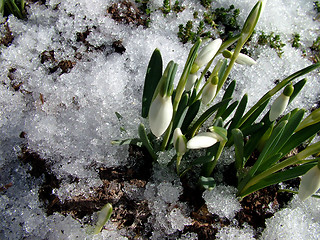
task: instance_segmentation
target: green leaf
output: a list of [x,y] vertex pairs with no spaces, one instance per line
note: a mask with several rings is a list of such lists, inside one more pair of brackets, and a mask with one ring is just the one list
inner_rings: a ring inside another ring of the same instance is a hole
[[190,125],[194,120],[200,108],[201,102],[201,100],[197,100],[189,107],[187,112],[183,123],[181,127],[181,131],[184,133],[187,132],[188,129]]
[[233,129],[232,131],[232,135],[234,140],[235,152],[235,164],[237,171],[241,170],[244,166],[245,162],[244,153],[244,139],[241,130],[237,129]]
[[207,177],[201,176],[199,180],[200,185],[203,187],[208,190],[212,190],[214,189],[216,185],[215,180],[211,177]]
[[268,105],[270,98],[264,102],[257,108],[253,111],[251,115],[245,120],[244,122],[242,117],[241,122],[241,123],[239,127],[242,130],[250,126],[252,126],[250,125],[256,121],[256,120],[260,115],[266,107]]
[[303,175],[314,166],[318,163],[316,162],[312,162],[314,163],[308,163],[295,167],[289,169],[284,171],[280,171],[270,175],[260,181],[256,184],[250,187],[244,191],[242,192],[238,192],[238,196],[242,198],[258,190],[266,187],[272,185],[292,179],[293,179],[302,175]]
[[4,8],[5,0],[0,0],[0,13],[3,18],[4,15]]
[[279,91],[284,87],[295,79],[304,75],[320,67],[320,62],[319,62],[305,68],[298,71],[292,74],[286,78],[284,79],[272,89],[270,90],[266,93],[260,99],[245,115],[242,119],[241,122],[240,126],[249,118],[254,111],[261,106],[261,104],[265,103],[265,101],[269,100],[273,95]]
[[304,128],[299,131],[295,133],[289,138],[287,142],[279,151],[283,153],[284,155],[288,154],[291,150],[297,147],[314,135],[318,132],[320,131],[320,122],[315,124],[314,124]]
[[181,127],[187,113],[188,108],[189,94],[185,92],[184,93],[179,103],[179,104],[175,117],[173,121],[173,129],[176,129],[178,127],[182,128]]
[[[286,121],[283,121],[274,129],[269,139],[266,143],[265,147],[264,147],[262,152],[260,153],[259,157],[255,163],[252,167],[247,174],[239,184],[238,189],[240,192],[255,174],[259,168],[261,164],[268,155],[269,153],[270,155],[270,151],[278,141],[279,139],[279,137],[282,133],[285,127]],[[262,169],[261,168],[259,172],[261,172],[264,170]]]
[[275,154],[279,152],[282,147],[291,143],[288,143],[288,141],[292,135],[293,135],[296,128],[297,128],[301,121],[304,115],[304,110],[301,109],[291,115],[278,142],[277,143],[271,151],[271,152]]
[[[236,82],[234,79],[228,86],[223,96],[222,100],[228,99],[232,97],[233,93],[235,88]],[[228,104],[220,106],[216,115],[216,117],[222,116],[225,111],[227,108]]]
[[140,139],[144,147],[146,147],[146,148],[150,154],[153,160],[155,160],[157,159],[157,155],[156,155],[154,150],[148,138],[145,128],[143,124],[140,124],[138,128],[138,131]]
[[147,68],[147,71],[145,79],[144,86],[142,101],[142,105],[141,116],[145,119],[148,115],[149,109],[152,101],[155,90],[161,78],[162,74],[162,58],[159,49],[155,49],[152,55]]
[[103,227],[110,218],[112,214],[113,209],[111,204],[109,203],[102,208],[98,215],[98,220],[96,224],[96,226],[94,230],[93,234],[99,234],[101,231]]
[[242,129],[242,131],[241,129],[243,135],[246,136],[252,135],[253,134],[258,131],[264,126],[264,122],[261,122],[254,124]]
[[307,81],[307,79],[303,79],[301,80],[295,84],[293,85],[294,89],[293,93],[291,94],[290,99],[288,104],[290,104],[292,102],[302,89],[306,83]]
[[243,115],[248,101],[248,97],[246,93],[242,98],[235,113],[233,118],[232,119],[231,123],[228,129],[228,138],[229,136],[230,138],[232,129],[237,128],[239,125],[239,123]]
[[113,145],[131,145],[129,144],[135,145],[141,147],[142,145],[142,143],[140,139],[138,138],[134,138],[132,139],[116,140],[112,140],[111,143]]
[[226,110],[222,113],[221,118],[224,120],[229,117],[232,112],[234,111],[238,104],[238,101],[236,101],[234,102],[228,106]]
[[229,99],[225,99],[222,101],[214,105],[204,112],[192,126],[189,130],[188,129],[187,135],[191,137],[195,135],[195,134],[205,121],[216,111],[222,106],[226,105],[230,100],[231,102],[231,98]]

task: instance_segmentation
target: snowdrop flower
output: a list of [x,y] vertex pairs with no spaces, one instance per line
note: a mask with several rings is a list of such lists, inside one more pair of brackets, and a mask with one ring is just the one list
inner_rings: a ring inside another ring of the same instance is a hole
[[218,77],[219,76],[214,76],[211,81],[209,80],[210,82],[206,84],[204,87],[202,94],[202,96],[201,100],[204,105],[206,105],[212,101],[212,100],[215,96],[217,91]]
[[[256,63],[256,61],[250,57],[242,53],[239,53],[237,59],[236,58],[235,62],[241,65],[249,65],[247,66],[255,65]],[[223,56],[226,58],[231,58],[233,56],[233,52],[226,50],[223,52]]]
[[201,67],[205,65],[215,56],[219,49],[222,43],[222,40],[218,38],[211,42],[201,50],[199,54],[195,60],[193,65],[191,71],[192,74],[197,72]]
[[186,91],[190,91],[192,88],[198,77],[197,74],[189,74],[189,76],[186,83],[185,88]]
[[292,85],[292,83],[285,88],[283,92],[273,103],[271,107],[269,115],[269,119],[271,122],[277,119],[285,110],[289,102],[289,101],[294,89]]
[[304,175],[303,175],[300,183],[298,197],[303,201],[308,198],[317,191],[320,187],[320,175],[319,162],[317,165],[312,168]]
[[203,132],[198,134],[192,138],[187,142],[187,148],[190,149],[196,149],[207,148],[213,145],[219,141],[220,141],[220,137],[218,134],[211,132]]
[[173,145],[176,150],[177,154],[178,155],[183,156],[187,149],[187,142],[185,137],[182,133],[180,128],[176,128],[173,134]]
[[149,121],[151,132],[157,137],[159,137],[165,132],[169,125],[171,121],[173,113],[173,108],[171,98],[171,96],[165,96],[167,95],[162,96],[161,96],[160,92],[152,102],[150,106],[149,115]]

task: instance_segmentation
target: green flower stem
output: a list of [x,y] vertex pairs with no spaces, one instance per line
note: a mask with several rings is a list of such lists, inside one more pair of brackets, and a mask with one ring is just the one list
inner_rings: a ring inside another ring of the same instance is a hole
[[177,156],[176,165],[176,170],[179,177],[180,175],[180,165],[183,155],[178,154]]
[[175,97],[173,103],[173,116],[170,124],[165,133],[161,147],[161,151],[165,150],[169,140],[172,131],[173,123],[174,120],[177,112],[179,103],[183,94],[187,79],[191,69],[194,61],[197,55],[197,53],[201,44],[201,40],[199,39],[194,45],[191,49],[186,63],[184,69],[177,86],[176,91]]

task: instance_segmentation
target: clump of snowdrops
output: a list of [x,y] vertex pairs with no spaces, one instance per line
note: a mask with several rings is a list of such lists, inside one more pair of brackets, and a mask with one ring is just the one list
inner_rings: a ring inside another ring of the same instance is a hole
[[[306,83],[306,79],[297,80],[302,76],[318,68],[320,63],[312,65],[294,73],[281,81],[272,89],[265,93],[255,105],[246,111],[248,98],[245,94],[240,101],[233,101],[233,97],[236,81],[232,81],[226,88],[220,101],[216,101],[216,96],[221,92],[234,64],[252,65],[256,64],[255,60],[239,52],[252,34],[265,5],[266,1],[260,0],[254,6],[246,20],[240,34],[225,41],[216,39],[202,47],[202,41],[198,40],[193,46],[190,51],[181,76],[175,88],[174,83],[178,66],[174,61],[170,61],[163,72],[161,55],[158,49],[153,52],[147,69],[142,100],[141,117],[148,119],[149,127],[147,128],[141,123],[138,129],[139,138],[114,142],[119,144],[132,143],[144,146],[149,152],[152,158],[156,161],[160,153],[174,148],[176,152],[174,159],[177,174],[181,177],[196,166],[202,167],[198,182],[207,189],[212,189],[215,184],[212,174],[222,152],[226,148],[234,147],[234,155],[238,181],[238,195],[240,199],[264,187],[298,177],[303,176],[298,194],[303,201],[317,191],[320,186],[320,159],[317,155],[320,151],[320,142],[313,143],[312,139],[320,130],[320,109],[315,110],[305,117],[305,109],[295,109],[283,116],[286,108],[297,95]],[[255,151],[259,151],[259,156],[253,165],[248,166],[248,161]],[[206,149],[204,155],[192,159],[192,152],[199,149]],[[303,149],[295,154],[287,155],[294,149],[299,148]],[[205,82],[204,77],[210,68],[211,74]],[[270,104],[270,99],[275,95],[279,96]],[[266,108],[270,108],[263,117],[262,115]],[[211,125],[206,130],[203,126]],[[235,45],[234,50],[229,48]]]

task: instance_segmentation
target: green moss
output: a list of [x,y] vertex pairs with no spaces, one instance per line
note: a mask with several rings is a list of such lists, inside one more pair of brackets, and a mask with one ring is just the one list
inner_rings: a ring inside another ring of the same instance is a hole
[[320,62],[320,37],[319,35],[315,41],[314,41],[312,46],[309,48],[311,49],[313,54],[313,58],[315,62]]
[[291,42],[292,42],[291,46],[297,49],[300,47],[300,35],[298,33],[294,33],[293,36],[293,38]]
[[276,33],[272,32],[269,34],[265,34],[262,30],[258,38],[258,44],[261,45],[266,45],[270,47],[271,48],[275,49],[279,57],[281,57],[283,53],[283,49],[282,49],[285,45],[282,41],[279,34],[274,34]]
[[314,1],[313,3],[314,5],[314,9],[318,12],[316,13],[320,13],[320,5],[319,1]]
[[200,0],[201,5],[205,7],[206,8],[210,8],[211,6],[211,4],[213,0]]
[[186,8],[180,4],[179,0],[176,0],[173,5],[171,5],[171,1],[169,0],[165,0],[163,1],[163,5],[160,9],[164,14],[165,15],[169,14],[172,11],[176,13],[182,12],[182,11]]

